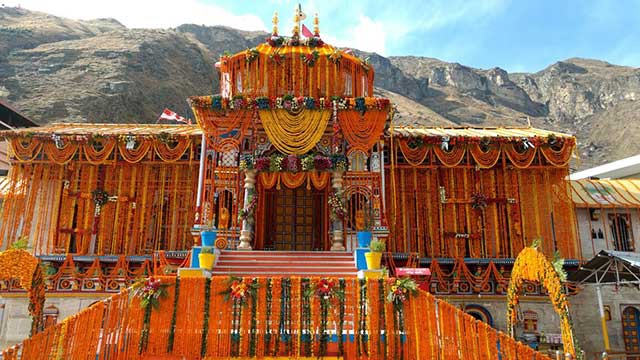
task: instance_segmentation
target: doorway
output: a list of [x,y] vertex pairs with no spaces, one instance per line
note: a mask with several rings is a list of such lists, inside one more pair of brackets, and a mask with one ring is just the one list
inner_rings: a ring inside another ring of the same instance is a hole
[[293,251],[314,251],[325,250],[326,240],[328,231],[327,206],[327,195],[325,190],[308,189],[303,186],[292,189],[287,188],[266,190],[264,198],[265,203],[263,219],[264,225],[263,250]]

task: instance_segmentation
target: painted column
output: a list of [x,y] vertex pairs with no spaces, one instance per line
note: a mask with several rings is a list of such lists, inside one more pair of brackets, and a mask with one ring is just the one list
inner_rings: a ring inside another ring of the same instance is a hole
[[[333,233],[333,242],[331,247],[331,251],[345,251],[343,233],[342,221],[338,220],[335,220],[332,225]],[[338,193],[342,191],[343,185],[343,171],[332,171],[332,187],[334,192]]]
[[[240,238],[240,243],[237,248],[239,250],[252,250],[253,231],[252,224],[245,218],[242,223],[242,228]],[[248,206],[250,194],[255,193],[256,174],[256,170],[245,170],[244,189],[244,206]]]
[[597,297],[599,309],[599,313],[601,322],[601,326],[603,337],[604,346],[606,352],[610,352],[610,345],[608,331],[607,327],[605,314],[603,302],[602,298],[601,285],[597,283],[596,287]]

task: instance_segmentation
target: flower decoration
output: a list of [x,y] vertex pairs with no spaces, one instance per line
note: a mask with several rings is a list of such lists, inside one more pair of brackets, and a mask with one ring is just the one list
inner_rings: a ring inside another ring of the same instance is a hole
[[168,284],[163,284],[161,280],[150,276],[148,279],[142,279],[133,284],[133,295],[140,298],[140,305],[144,308],[151,307],[157,309],[160,303],[160,299],[167,295]]
[[268,109],[270,104],[269,99],[266,97],[259,97],[255,99],[255,103],[256,103],[258,109]]
[[328,203],[331,209],[331,215],[330,213],[331,220],[336,221],[341,221],[346,218],[347,210],[345,205],[344,192],[342,191],[332,191],[329,195],[328,199]]
[[410,139],[407,144],[410,149],[415,149],[420,148],[424,146],[424,141],[422,138],[418,137],[414,137]]
[[318,47],[322,47],[324,45],[324,41],[318,36],[314,36],[312,37],[307,39],[306,41],[306,45],[312,48]]
[[483,210],[487,207],[488,203],[488,198],[486,194],[478,192],[472,194],[471,199],[471,205],[473,209],[479,210]]
[[243,154],[239,163],[239,168],[242,170],[253,170],[255,166],[254,157],[250,154]]
[[312,288],[316,296],[322,300],[320,301],[334,299],[341,299],[344,297],[344,293],[338,288],[338,283],[335,279],[323,278],[318,280],[316,284]]
[[255,48],[250,48],[252,49],[247,49],[245,52],[245,56],[246,62],[250,64],[251,63],[258,58],[259,54],[259,51]]
[[241,221],[246,220],[250,223],[253,223],[254,216],[255,212],[255,210],[257,207],[258,201],[258,197],[257,193],[252,193],[249,198],[249,202],[247,206],[241,210],[240,209],[239,220]]
[[335,64],[338,64],[340,61],[342,57],[342,52],[343,51],[335,49],[328,57],[329,61],[330,61]]
[[364,97],[357,97],[359,98],[355,98],[355,104],[354,109],[361,112],[365,112],[367,108],[366,107],[366,102]]
[[313,50],[313,51],[307,54],[301,54],[301,57],[304,63],[308,65],[309,67],[313,67],[318,59],[319,57],[319,53],[317,50]]
[[418,290],[417,283],[412,278],[393,279],[387,295],[387,301],[397,306],[401,305],[407,300],[409,296],[418,294]]
[[230,103],[231,110],[232,109],[240,109],[246,107],[247,103],[247,100],[241,95],[235,95]]
[[166,297],[168,284],[163,284],[160,279],[150,277],[147,279],[141,279],[135,282],[132,287],[133,289],[132,295],[140,299],[140,306],[144,309],[143,324],[138,345],[139,354],[146,350],[148,342],[150,329],[151,313],[152,309],[158,309],[160,304],[160,299]]
[[301,169],[301,162],[299,158],[295,155],[289,154],[291,155],[287,155],[283,160],[283,163],[281,164],[281,168],[286,171],[295,172],[299,172]]
[[271,159],[268,157],[261,157],[256,159],[254,167],[256,171],[268,171],[270,168]]
[[365,72],[366,73],[370,70],[371,66],[370,65],[370,58],[368,57],[366,58],[361,60],[360,63],[360,64],[362,68]]
[[217,110],[223,109],[221,108],[223,107],[222,96],[217,95],[219,96],[212,96],[211,99],[211,108]]
[[337,171],[346,171],[348,166],[348,163],[347,158],[344,154],[340,153],[336,153],[331,155],[332,168],[336,170]]
[[279,47],[283,45],[285,41],[284,37],[280,36],[276,34],[273,34],[273,35],[267,38],[266,41],[270,46],[275,47]]
[[325,156],[320,155],[316,155],[314,158],[314,163],[315,169],[320,171],[332,169],[332,164],[331,159]]
[[229,288],[222,293],[225,295],[225,301],[231,300],[237,304],[246,305],[248,297],[254,298],[257,296],[258,284],[239,277],[231,276],[228,280]]
[[284,158],[284,156],[276,154],[272,154],[274,155],[271,155],[269,167],[269,171],[274,172],[279,172],[283,170],[282,167],[282,162]]
[[126,150],[134,150],[136,146],[136,139],[134,135],[129,134],[124,137],[125,146]]
[[105,191],[102,189],[96,189],[92,191],[92,198],[96,206],[101,207],[105,205],[109,200],[109,194]]
[[285,59],[285,56],[279,52],[277,51],[275,51],[275,52],[269,55],[269,59],[276,64],[282,64]]
[[314,157],[312,155],[308,154],[308,155],[303,156],[301,160],[301,166],[303,171],[309,171],[314,169],[314,165],[315,165],[314,161]]
[[64,146],[64,142],[60,135],[54,133],[54,134],[51,135],[51,138],[55,145],[57,149],[62,149]]

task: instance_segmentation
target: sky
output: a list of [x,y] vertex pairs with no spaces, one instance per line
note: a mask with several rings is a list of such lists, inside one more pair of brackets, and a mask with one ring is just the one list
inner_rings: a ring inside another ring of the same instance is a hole
[[[511,72],[536,72],[558,61],[573,57],[595,58],[619,65],[640,67],[640,0],[389,0],[354,1],[324,0],[300,1],[307,18],[304,23],[312,30],[314,13],[319,13],[321,35],[324,40],[335,45],[355,48],[388,56],[410,55],[431,57],[479,68],[501,67]],[[8,6],[19,6],[73,19],[114,18],[128,27],[159,28],[175,27],[184,23],[208,25],[223,25],[245,30],[271,31],[273,11],[279,11],[280,35],[290,35],[293,22],[293,10],[299,1],[275,0],[114,0],[105,1],[83,0],[0,0]]]

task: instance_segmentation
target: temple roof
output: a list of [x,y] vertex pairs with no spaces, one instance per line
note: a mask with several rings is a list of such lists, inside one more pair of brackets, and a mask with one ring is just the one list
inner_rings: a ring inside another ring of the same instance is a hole
[[84,123],[55,123],[50,125],[40,127],[20,129],[16,130],[0,131],[0,137],[10,138],[20,136],[50,136],[51,134],[64,135],[90,135],[95,134],[103,136],[116,136],[123,135],[146,136],[156,135],[163,133],[176,136],[201,136],[202,132],[200,128],[196,125],[145,124],[106,124]]
[[640,180],[636,179],[622,180],[596,180],[583,179],[570,181],[573,201],[577,207],[600,208],[640,208]]
[[[132,135],[136,136],[155,135],[162,133],[179,136],[202,136],[202,130],[198,125],[172,124],[116,124],[76,123],[54,123],[46,126],[13,130],[0,131],[0,137],[10,138],[19,136],[48,135],[54,134],[63,135],[86,135],[97,134],[105,136]],[[454,137],[479,138],[502,138],[509,139],[530,138],[534,137],[545,138],[551,135],[556,137],[573,138],[573,136],[568,134],[529,127],[525,128],[493,127],[474,128],[470,127],[409,127],[402,126],[393,128],[393,136],[406,137],[441,137],[445,136]]]
[[407,137],[441,137],[445,136],[452,137],[483,138],[504,138],[508,139],[531,138],[545,138],[552,136],[566,138],[573,138],[573,136],[568,134],[529,127],[518,128],[512,127],[485,127],[481,128],[463,127],[415,127],[401,126],[399,127],[393,127],[393,132],[394,136]]

